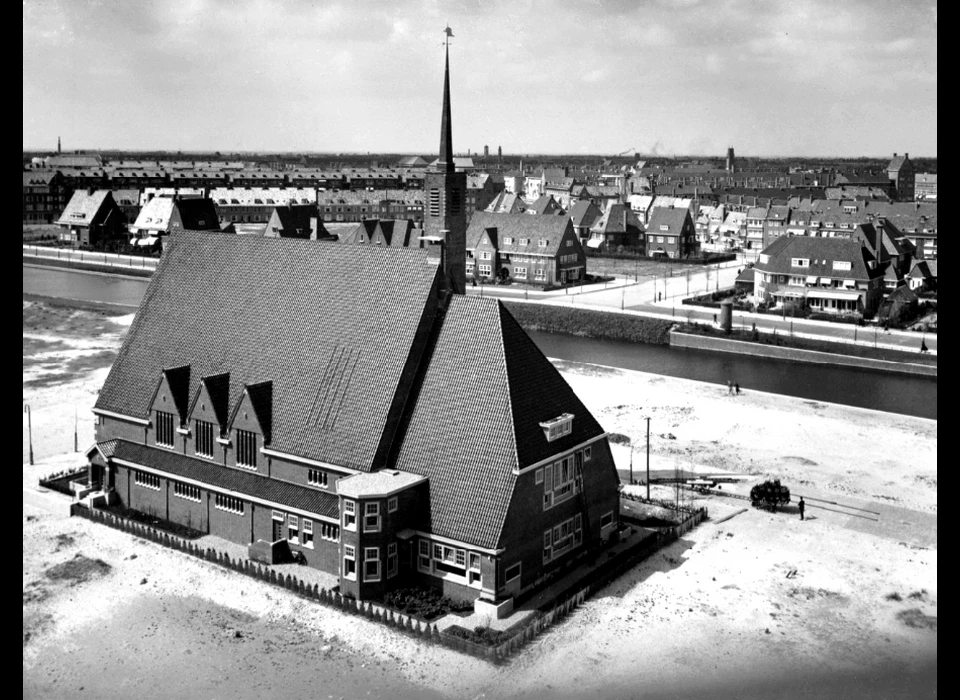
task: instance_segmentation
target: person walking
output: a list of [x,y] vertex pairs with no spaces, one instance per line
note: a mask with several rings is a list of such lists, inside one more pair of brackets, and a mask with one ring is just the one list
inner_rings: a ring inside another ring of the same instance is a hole
[[715,326],[718,322],[717,318],[717,314],[713,314],[713,322]]
[[925,339],[922,339],[921,343],[920,352],[923,353],[927,353],[928,349],[925,343]]
[[737,383],[733,386],[735,386],[735,393],[738,397],[740,394],[740,387],[739,383]]
[[804,520],[805,506],[805,502],[801,496],[798,503],[798,507],[801,520]]

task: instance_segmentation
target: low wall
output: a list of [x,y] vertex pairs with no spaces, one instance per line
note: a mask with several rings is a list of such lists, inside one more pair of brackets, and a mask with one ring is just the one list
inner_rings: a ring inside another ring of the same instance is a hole
[[142,278],[151,278],[155,270],[149,267],[145,268],[140,268],[97,263],[81,262],[73,260],[22,255],[22,264],[27,265],[41,266],[106,273]]
[[23,503],[40,508],[58,517],[69,517],[71,513],[72,498],[49,490],[23,487]]
[[670,331],[670,347],[690,348],[749,355],[818,364],[824,364],[890,371],[922,376],[937,377],[937,366],[904,363],[845,355],[841,354],[770,345],[730,339],[684,333],[679,331]]

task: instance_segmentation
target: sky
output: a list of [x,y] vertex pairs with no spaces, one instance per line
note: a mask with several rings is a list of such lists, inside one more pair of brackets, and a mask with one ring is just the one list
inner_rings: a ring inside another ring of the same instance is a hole
[[450,51],[454,150],[529,153],[684,155],[721,155],[732,145],[739,156],[886,156],[896,152],[937,157],[937,5],[926,0],[523,0],[458,2],[435,0],[355,0],[348,2],[261,0],[23,0],[23,148],[55,149],[58,135],[66,149],[434,153],[438,150],[445,25],[453,29]]

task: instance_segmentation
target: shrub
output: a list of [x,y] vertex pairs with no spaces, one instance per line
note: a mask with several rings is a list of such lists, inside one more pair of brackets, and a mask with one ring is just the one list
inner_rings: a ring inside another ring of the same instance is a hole
[[753,507],[763,507],[775,511],[778,506],[782,506],[788,504],[791,498],[789,489],[781,484],[779,479],[773,479],[754,486],[751,490],[750,496]]

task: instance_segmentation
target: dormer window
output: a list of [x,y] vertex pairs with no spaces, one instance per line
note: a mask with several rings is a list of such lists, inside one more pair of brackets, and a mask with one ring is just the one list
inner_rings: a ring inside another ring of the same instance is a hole
[[810,263],[810,259],[800,258],[792,258],[791,265],[794,267],[804,268],[809,267]]
[[548,443],[559,438],[572,432],[572,423],[574,416],[573,414],[565,413],[548,421],[538,423],[543,430]]
[[519,241],[519,245],[524,246],[528,245],[529,243],[529,239],[525,238],[520,238]]
[[548,239],[539,239],[538,242],[538,247],[542,248],[546,248],[548,244]]
[[513,242],[513,238],[511,237],[505,237],[503,240],[504,245],[511,245]]

